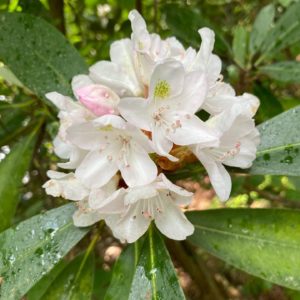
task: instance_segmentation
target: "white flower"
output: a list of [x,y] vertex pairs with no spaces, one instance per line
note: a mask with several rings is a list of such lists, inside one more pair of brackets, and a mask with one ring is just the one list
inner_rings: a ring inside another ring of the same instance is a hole
[[77,201],[82,200],[89,195],[89,190],[84,186],[80,182],[75,176],[74,173],[68,173],[68,174],[60,172],[52,171],[51,170],[47,172],[47,176],[51,179],[42,186],[45,188],[47,194],[51,195],[55,197],[62,197],[66,199],[71,200]]
[[255,96],[249,93],[245,93],[240,96],[236,96],[234,89],[228,84],[222,82],[218,82],[213,86],[211,87],[209,91],[206,99],[203,104],[202,108],[208,112],[212,115],[216,115],[226,110],[226,109],[230,109],[234,106],[238,106],[243,113],[248,112],[250,116],[254,116],[260,104],[259,99]]
[[90,74],[91,79],[95,82],[106,86],[110,88],[114,91],[120,96],[138,96],[143,95],[144,91],[144,87],[140,79],[140,75],[139,75],[132,43],[130,39],[122,39],[111,44],[110,51],[110,55],[111,61],[101,61],[97,63],[90,67]]
[[72,126],[68,131],[68,139],[75,145],[82,149],[89,151],[77,169],[75,173],[82,182],[88,186],[93,187],[100,187],[107,183],[118,170],[120,170],[123,178],[128,186],[134,186],[143,185],[153,181],[157,174],[157,167],[148,154],[153,152],[150,141],[141,131],[126,122],[120,117],[113,115],[107,115],[99,118],[90,123],[86,123]]
[[152,140],[156,153],[165,156],[174,161],[176,158],[168,154],[173,147],[173,143],[177,145],[187,145],[199,143],[203,145],[212,146],[216,145],[218,141],[212,129],[208,128],[194,113],[199,109],[205,97],[207,88],[205,76],[201,73],[196,71],[186,74],[181,63],[174,60],[169,60],[164,63],[157,65],[154,70],[151,79],[148,99],[140,98],[123,98],[118,107],[121,114],[127,121],[141,129],[152,132]]
[[231,189],[231,179],[229,174],[223,165],[241,168],[249,168],[256,156],[256,151],[259,140],[259,133],[255,126],[254,121],[247,113],[243,113],[238,107],[233,107],[233,108],[209,119],[207,123],[209,126],[219,131],[220,137],[220,145],[217,147],[204,147],[201,145],[195,145],[191,147],[191,149],[207,170],[209,176],[212,184],[217,194],[221,200],[227,200],[229,197]]
[[194,229],[193,225],[189,222],[181,210],[177,205],[186,205],[190,203],[192,194],[181,188],[173,184],[161,173],[155,181],[148,185],[140,187],[135,187],[126,189],[121,189],[117,197],[120,202],[124,201],[125,211],[118,215],[110,215],[105,218],[106,223],[112,230],[115,237],[130,243],[134,242],[146,232],[152,220],[153,220],[157,227],[163,234],[172,239],[178,240],[182,240],[193,233]]

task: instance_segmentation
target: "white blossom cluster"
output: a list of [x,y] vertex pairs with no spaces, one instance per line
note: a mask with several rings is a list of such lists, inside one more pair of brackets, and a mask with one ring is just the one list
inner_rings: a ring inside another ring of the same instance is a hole
[[[199,30],[202,41],[199,52],[192,48],[185,49],[180,42],[173,37],[162,40],[158,34],[150,34],[147,30],[145,21],[135,9],[128,14],[132,27],[132,37],[116,41],[110,46],[110,61],[100,61],[90,67],[88,75],[78,75],[73,78],[72,84],[75,100],[53,91],[45,96],[59,108],[60,129],[54,141],[55,154],[66,161],[57,165],[61,168],[74,171],[67,173],[52,171],[47,172],[50,180],[44,184],[47,194],[76,201],[78,209],[73,216],[75,226],[88,226],[103,219],[111,229],[115,237],[123,241],[134,242],[145,233],[152,219],[163,234],[175,240],[182,240],[193,233],[194,227],[187,219],[181,209],[191,201],[192,194],[170,182],[163,173],[158,174],[158,168],[149,154],[153,153],[167,158],[171,161],[178,161],[170,152],[175,145],[188,147],[205,167],[215,190],[221,200],[227,200],[231,190],[231,178],[223,165],[242,168],[249,168],[255,158],[259,135],[254,123],[253,117],[259,105],[259,100],[254,96],[246,93],[237,97],[233,88],[222,81],[220,58],[212,53],[214,42],[214,32],[206,27]],[[210,114],[208,121],[203,121],[195,114],[200,110],[204,110]]]

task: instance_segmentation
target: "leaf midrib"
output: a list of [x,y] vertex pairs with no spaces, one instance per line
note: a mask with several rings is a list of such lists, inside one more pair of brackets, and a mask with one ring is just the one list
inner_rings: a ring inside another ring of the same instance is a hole
[[288,147],[296,147],[300,146],[300,142],[292,144],[290,143],[286,144],[271,148],[268,148],[263,150],[257,151],[257,156],[267,153],[272,152],[285,150]]

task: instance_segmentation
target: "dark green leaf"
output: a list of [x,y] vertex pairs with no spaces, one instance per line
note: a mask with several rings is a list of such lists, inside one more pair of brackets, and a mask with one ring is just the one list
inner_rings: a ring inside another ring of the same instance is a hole
[[150,227],[147,238],[144,243],[138,263],[136,267],[135,273],[133,278],[131,290],[129,296],[129,300],[146,299],[170,299],[174,300],[179,299],[185,299],[183,292],[179,284],[171,259],[163,241],[159,234]]
[[278,175],[299,176],[300,174],[300,124],[299,120],[300,116],[300,106],[299,106],[281,114],[262,124],[258,127],[261,135],[261,142],[258,148],[257,157],[253,164],[252,168],[250,169],[250,173],[263,175],[264,174]]
[[51,91],[56,91],[65,94],[71,94],[70,81],[74,75],[87,72],[87,68],[84,61],[76,51],[67,41],[60,32],[45,21],[36,17],[30,15],[17,13],[0,13],[0,59],[6,64],[22,83],[38,95],[44,98],[44,94]]
[[3,281],[0,287],[0,298],[8,300],[20,299],[36,283],[54,267],[83,236],[87,233],[87,229],[78,228],[74,226],[72,218],[75,208],[73,204],[68,204],[39,215],[20,223],[17,227],[9,229],[0,234],[0,273]]
[[250,36],[249,47],[249,49],[250,57],[259,51],[261,46],[268,34],[273,24],[273,20],[275,15],[275,8],[274,4],[269,4],[261,9],[256,18],[254,22],[252,30]]
[[299,19],[300,11],[300,2],[298,2],[290,6],[287,10],[280,18],[276,23],[274,27],[270,30],[263,43],[261,47],[261,53],[263,53],[256,63],[257,64],[263,61],[266,56],[272,55],[280,50],[289,46],[299,41],[300,37],[299,30],[300,32],[300,17]]
[[279,101],[269,89],[263,85],[257,82],[254,86],[253,91],[256,96],[260,99],[260,106],[258,112],[257,117],[260,121],[264,121],[269,119],[283,112],[283,108],[280,102]]
[[93,287],[95,266],[94,261],[94,255],[90,254],[85,261],[83,254],[77,257],[72,261],[68,265],[55,280],[46,292],[42,299],[45,300],[86,300],[91,299]]
[[139,251],[136,243],[130,245],[123,251],[115,264],[111,281],[110,285],[105,295],[105,300],[122,299],[128,299],[134,274],[136,264],[140,256],[140,251]]
[[261,67],[259,70],[260,72],[268,75],[269,77],[282,82],[300,83],[300,62],[294,61],[287,61],[283,62],[280,62],[273,64]]
[[248,38],[249,36],[247,31],[245,27],[239,26],[237,26],[234,31],[233,44],[233,55],[234,59],[239,66],[243,68],[245,68],[246,64],[248,44]]
[[25,137],[17,144],[11,149],[11,151],[4,160],[0,162],[0,196],[1,194],[0,203],[0,232],[10,226],[13,217],[15,213],[18,202],[20,195],[20,188],[22,184],[22,180],[29,166],[32,159],[32,155],[36,139],[36,131],[33,131],[30,135]]
[[300,212],[295,210],[265,209],[219,209],[217,210],[212,210],[193,212],[187,213],[187,217],[195,226],[195,233],[189,238],[192,242],[236,267],[254,275],[280,285],[295,289],[300,289]]
[[26,297],[29,300],[42,300],[44,295],[47,290],[51,285],[53,282],[63,270],[66,266],[67,265],[66,261],[62,260],[57,264],[56,264],[52,270],[46,275],[35,285],[33,287],[27,294]]

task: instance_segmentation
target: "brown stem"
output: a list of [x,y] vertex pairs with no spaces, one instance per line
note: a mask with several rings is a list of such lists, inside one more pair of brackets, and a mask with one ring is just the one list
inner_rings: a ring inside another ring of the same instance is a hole
[[64,35],[66,32],[65,24],[64,11],[64,1],[62,0],[50,0],[49,3],[50,12],[55,21],[56,26]]

